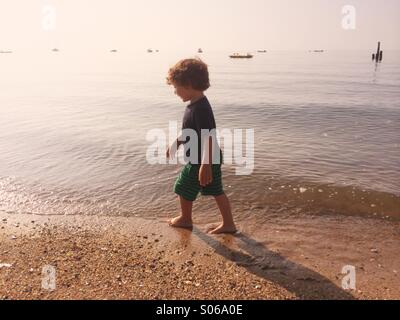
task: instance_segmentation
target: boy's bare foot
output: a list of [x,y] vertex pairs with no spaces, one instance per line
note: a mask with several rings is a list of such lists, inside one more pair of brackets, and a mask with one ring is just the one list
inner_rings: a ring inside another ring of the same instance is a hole
[[217,227],[213,229],[211,228],[208,232],[208,233],[213,234],[233,234],[237,233],[237,229],[236,229],[235,225],[226,225],[222,224]]
[[191,229],[193,228],[193,225],[192,220],[190,220],[181,216],[179,216],[174,218],[169,221],[169,225],[172,227],[178,228]]

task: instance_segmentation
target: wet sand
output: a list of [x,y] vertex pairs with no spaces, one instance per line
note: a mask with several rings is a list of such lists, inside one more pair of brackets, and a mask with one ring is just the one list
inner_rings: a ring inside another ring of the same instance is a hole
[[[341,216],[299,216],[287,215],[271,216],[262,232],[256,229],[250,230],[238,224],[242,232],[234,236],[228,235],[211,236],[205,232],[206,226],[195,227],[193,232],[170,228],[165,221],[123,217],[85,216],[42,216],[0,213],[0,299],[400,299],[400,255],[400,222],[375,219]],[[356,269],[356,290],[345,291],[341,288],[342,278],[341,270],[344,265],[353,265]],[[56,268],[56,290],[50,291],[42,288],[42,269],[46,264]]]

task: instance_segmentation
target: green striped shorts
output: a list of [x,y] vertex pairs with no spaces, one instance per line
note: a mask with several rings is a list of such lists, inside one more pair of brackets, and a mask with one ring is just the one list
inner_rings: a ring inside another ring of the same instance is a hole
[[191,201],[195,201],[199,193],[205,196],[218,196],[224,193],[222,182],[221,164],[212,165],[212,183],[204,187],[201,186],[198,179],[200,166],[199,164],[193,164],[189,163],[184,166],[179,175],[175,183],[174,188],[174,192],[182,197],[186,200]]

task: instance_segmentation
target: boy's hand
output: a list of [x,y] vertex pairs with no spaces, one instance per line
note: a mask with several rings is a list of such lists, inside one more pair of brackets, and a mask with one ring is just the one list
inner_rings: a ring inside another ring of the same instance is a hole
[[166,159],[169,160],[169,159],[174,160],[175,156],[174,152],[171,152],[171,151],[173,147],[169,147],[168,149],[167,147],[166,154]]
[[212,174],[212,169],[210,164],[203,164],[200,166],[199,173],[199,181],[201,186],[204,187],[208,185],[212,182],[213,179]]
[[166,159],[169,160],[170,158],[170,148],[168,147],[166,151]]
[[180,140],[180,138],[178,138],[171,146],[167,148],[166,153],[166,157],[168,161],[171,157],[172,161],[174,159],[176,154],[179,147],[182,143]]

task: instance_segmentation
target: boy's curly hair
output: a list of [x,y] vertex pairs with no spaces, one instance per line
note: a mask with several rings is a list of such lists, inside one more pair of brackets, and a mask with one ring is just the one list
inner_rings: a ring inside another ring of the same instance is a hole
[[198,58],[195,59],[185,59],[180,61],[169,70],[167,80],[167,84],[171,85],[175,84],[181,86],[191,86],[194,90],[205,91],[210,87],[208,67],[203,61]]

